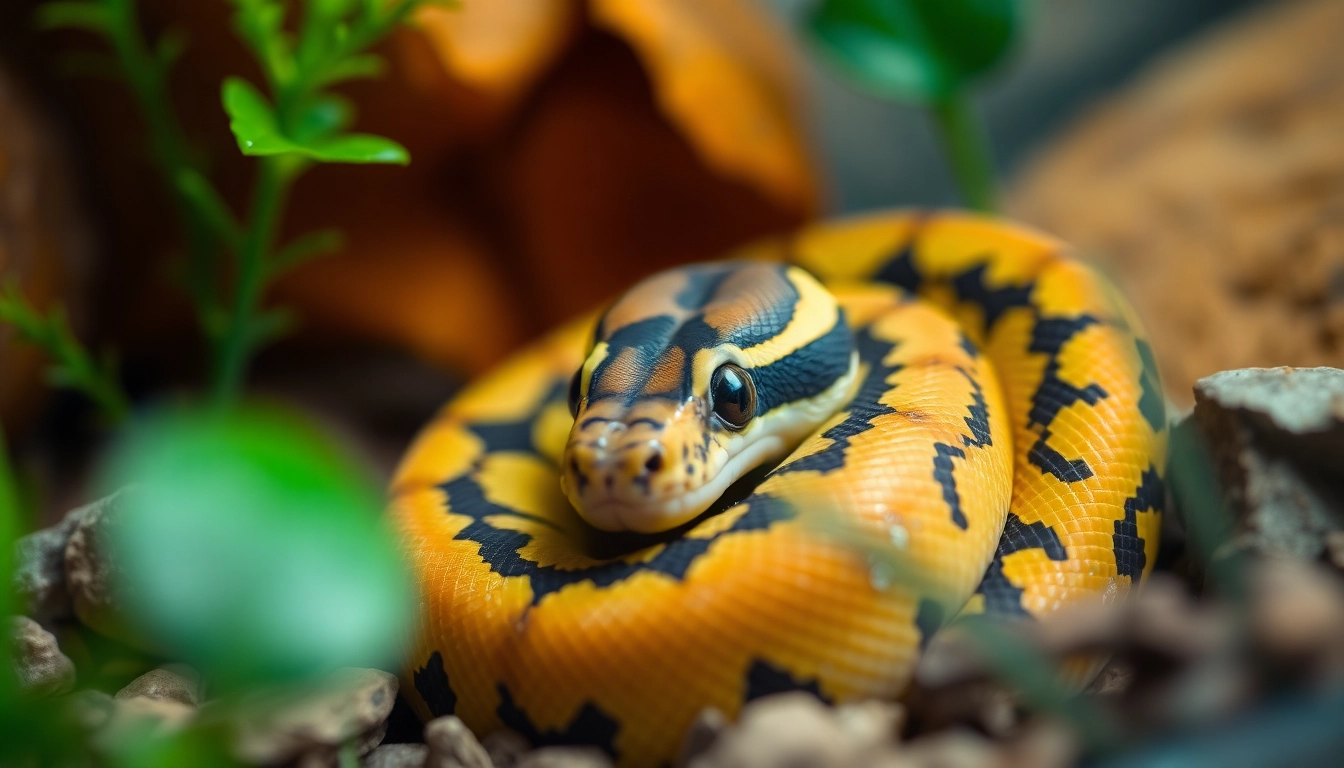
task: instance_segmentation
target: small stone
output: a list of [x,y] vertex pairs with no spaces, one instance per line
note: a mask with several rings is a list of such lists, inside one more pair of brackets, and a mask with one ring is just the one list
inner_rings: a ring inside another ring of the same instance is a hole
[[517,768],[612,768],[613,764],[610,758],[599,749],[588,747],[547,747],[530,752],[517,764]]
[[858,751],[851,738],[840,726],[830,709],[814,696],[803,691],[766,696],[750,702],[743,710],[736,726],[725,731],[711,748],[690,763],[693,768],[823,768],[842,765],[852,759]]
[[241,760],[256,764],[282,763],[313,753],[333,755],[348,740],[357,739],[362,754],[374,749],[381,740],[397,693],[398,681],[394,675],[376,669],[342,669],[332,674],[312,689],[304,691],[257,691],[245,698],[237,723],[234,751]]
[[678,768],[687,768],[698,757],[711,749],[717,740],[728,726],[727,717],[719,710],[713,707],[702,709],[688,729],[675,764]]
[[913,768],[1002,768],[1001,756],[993,743],[983,737],[969,731],[955,729],[922,737],[907,744],[893,754],[895,760],[881,762],[883,768],[899,766]]
[[1255,564],[1250,572],[1252,632],[1261,647],[1281,667],[1292,669],[1306,682],[1324,688],[1344,678],[1344,587],[1339,578],[1322,566],[1284,559],[1267,559]]
[[1009,758],[1006,764],[1015,768],[1065,768],[1076,764],[1080,750],[1077,734],[1067,726],[1055,720],[1038,720],[1029,725],[1019,737],[1008,748]]
[[26,617],[10,617],[12,664],[22,690],[31,695],[43,696],[62,693],[74,687],[76,672],[73,662],[60,651],[55,636],[35,621]]
[[1135,669],[1132,664],[1118,660],[1111,660],[1085,690],[1087,694],[1100,697],[1112,697],[1121,695],[1128,690],[1135,678]]
[[192,670],[181,665],[175,665],[176,669],[162,668],[154,669],[138,677],[116,694],[116,699],[125,699],[139,697],[176,701],[193,707],[199,705],[199,679]]
[[67,701],[70,713],[74,721],[80,725],[86,730],[93,731],[105,725],[111,717],[115,704],[113,697],[101,691],[89,689],[79,691],[71,695]]
[[118,745],[123,745],[132,739],[148,739],[167,736],[179,731],[190,722],[196,711],[193,707],[174,701],[138,697],[130,699],[113,700],[110,715],[99,730],[94,734],[94,745],[104,752]]
[[839,726],[860,749],[892,745],[897,742],[906,719],[906,711],[904,706],[898,703],[872,699],[838,706],[834,710],[834,716]]
[[117,524],[120,507],[133,489],[120,491],[86,508],[71,534],[65,548],[64,557],[66,583],[73,605],[73,612],[83,624],[103,634],[143,650],[151,650],[128,626],[122,617],[121,605],[114,592],[113,584],[118,575],[118,568],[113,560],[109,547],[109,534]]
[[424,737],[429,749],[429,756],[425,764],[425,768],[492,768],[492,761],[486,750],[461,720],[455,716],[449,715],[432,720],[425,725]]
[[[1331,462],[1344,451],[1344,371],[1331,368],[1282,368],[1223,371],[1198,381],[1195,390],[1194,422],[1217,467],[1223,489],[1239,521],[1232,540],[1233,548],[1314,561],[1325,552],[1325,537],[1344,528],[1344,520],[1338,512],[1344,491],[1334,479],[1338,469]],[[1189,429],[1191,425],[1180,425],[1177,431]]]
[[530,751],[531,746],[525,737],[515,731],[507,729],[502,729],[493,732],[484,737],[481,741],[495,768],[514,768],[524,755]]
[[421,768],[426,765],[430,749],[425,744],[386,744],[373,749],[364,759],[363,764],[364,768]]
[[56,525],[23,536],[15,542],[15,563],[12,588],[24,607],[25,613],[43,624],[73,617],[73,606],[66,582],[65,551],[70,538],[76,528],[90,510],[110,502],[111,496],[89,505],[72,510]]

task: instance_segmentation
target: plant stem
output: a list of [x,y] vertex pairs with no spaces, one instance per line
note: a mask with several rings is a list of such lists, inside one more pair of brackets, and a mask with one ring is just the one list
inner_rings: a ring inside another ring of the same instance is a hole
[[970,208],[984,212],[993,212],[997,209],[993,168],[984,129],[964,90],[933,103],[931,110],[940,132],[948,160],[964,200]]
[[110,16],[108,37],[126,80],[140,104],[150,139],[148,145],[165,181],[184,227],[189,256],[187,283],[203,319],[215,305],[211,290],[214,257],[218,244],[202,212],[179,189],[174,181],[182,170],[192,170],[204,176],[176,117],[168,89],[166,65],[149,49],[139,29],[134,0],[102,0]]
[[254,345],[253,327],[265,282],[267,259],[286,192],[293,175],[287,172],[284,157],[266,157],[260,161],[252,201],[252,208],[241,251],[238,256],[234,301],[221,344],[217,349],[216,368],[213,397],[216,407],[227,407],[236,401],[241,388],[247,362]]

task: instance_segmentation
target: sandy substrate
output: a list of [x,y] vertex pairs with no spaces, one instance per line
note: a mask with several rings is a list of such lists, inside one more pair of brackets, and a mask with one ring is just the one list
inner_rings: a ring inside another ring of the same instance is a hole
[[1338,41],[1344,26],[1344,4],[1334,0],[1302,0],[1266,6],[1159,61],[1131,85],[1064,133],[1022,174],[1010,198],[1010,213],[1078,244],[1125,288],[1149,326],[1168,391],[1175,403],[1190,405],[1194,380],[1219,370],[1251,366],[1344,366],[1344,48]]

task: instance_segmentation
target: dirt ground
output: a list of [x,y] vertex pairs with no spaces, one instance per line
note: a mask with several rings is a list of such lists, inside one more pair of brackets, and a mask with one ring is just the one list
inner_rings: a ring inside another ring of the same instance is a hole
[[1194,381],[1219,370],[1253,366],[1344,366],[1344,56],[1337,37],[1344,26],[1344,4],[1333,0],[1299,0],[1270,4],[1159,61],[1123,92],[1108,100],[1059,137],[1022,173],[1010,196],[1009,213],[1073,242],[1120,282],[1148,324],[1169,396],[1181,407],[1190,405]]

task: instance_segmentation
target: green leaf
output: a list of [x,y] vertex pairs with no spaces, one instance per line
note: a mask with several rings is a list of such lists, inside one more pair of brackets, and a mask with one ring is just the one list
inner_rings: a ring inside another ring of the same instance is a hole
[[100,471],[102,488],[111,489],[133,484],[109,543],[125,571],[117,585],[138,628],[169,655],[193,664],[223,689],[261,682],[310,678],[342,666],[376,666],[395,662],[406,638],[414,604],[408,578],[392,536],[381,523],[381,496],[360,466],[336,448],[337,442],[294,414],[243,406],[224,415],[189,411],[164,412],[133,428]]
[[230,77],[225,80],[222,90],[222,103],[230,119],[230,128],[243,155],[264,156],[295,151],[294,145],[280,134],[276,115],[270,104],[256,88],[242,78]]
[[182,169],[177,174],[176,183],[179,190],[195,209],[202,219],[227,246],[236,249],[242,245],[242,228],[227,205],[207,179],[200,173],[192,169]]
[[188,43],[188,39],[185,30],[179,27],[171,27],[160,36],[155,45],[154,54],[163,69],[167,70],[172,67],[185,51]]
[[317,86],[324,86],[355,79],[363,79],[380,77],[386,70],[385,62],[380,56],[373,54],[364,54],[348,56],[332,64],[319,74],[315,81]]
[[808,35],[821,51],[858,83],[888,97],[924,103],[945,100],[999,62],[1009,48],[1020,26],[1019,0],[824,0],[807,19]]
[[273,258],[267,270],[273,276],[277,276],[311,259],[340,250],[343,244],[343,235],[339,230],[325,229],[307,233],[298,237],[282,248]]
[[292,131],[294,142],[301,145],[310,145],[315,142],[328,138],[349,126],[353,119],[354,107],[348,99],[334,94],[321,94],[312,100],[299,112]]
[[290,333],[297,325],[297,313],[288,309],[279,308],[267,310],[257,314],[251,324],[248,342],[251,348],[259,348],[274,340]]
[[[239,78],[229,78],[224,83],[222,97],[224,107],[230,118],[230,127],[243,154],[253,156],[296,154],[325,162],[408,164],[410,154],[399,144],[387,138],[366,134],[349,134],[298,141],[296,137],[286,137],[281,133],[274,110],[262,94],[248,82]],[[349,114],[345,103],[333,97],[314,102],[318,107],[307,115],[310,125],[319,125],[322,120],[338,122]]]
[[308,148],[309,154],[316,159],[327,162],[395,164],[406,165],[410,160],[409,152],[400,144],[388,138],[369,134],[345,134],[325,141]]
[[36,9],[35,20],[38,27],[43,29],[76,28],[107,34],[111,26],[112,17],[107,8],[102,5],[92,2],[61,1],[44,3]]

